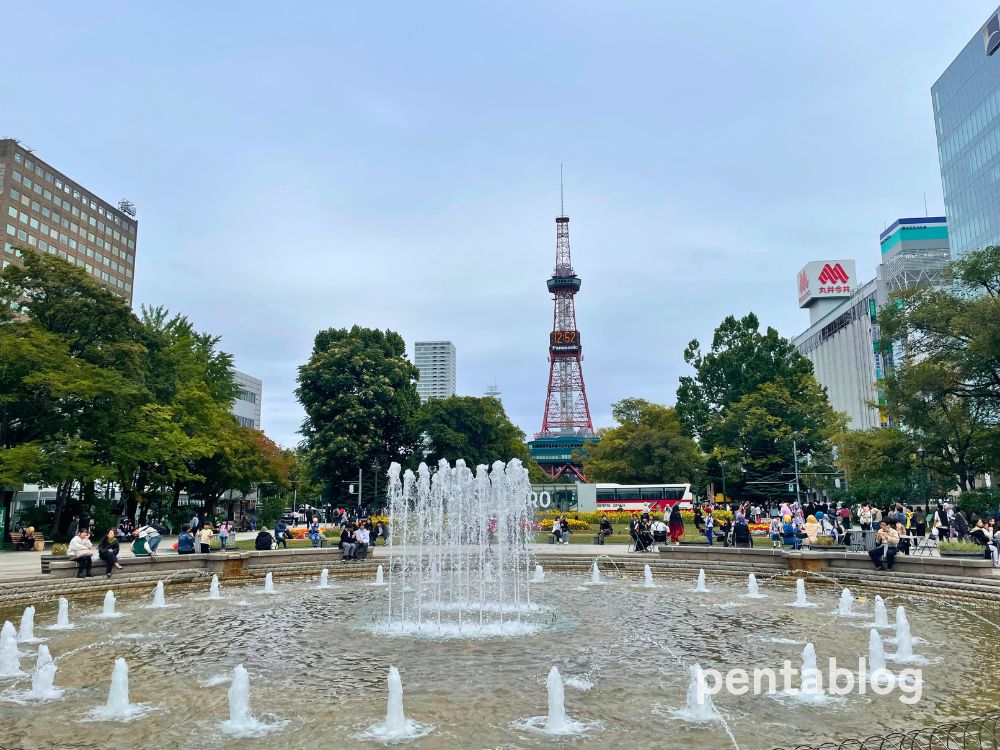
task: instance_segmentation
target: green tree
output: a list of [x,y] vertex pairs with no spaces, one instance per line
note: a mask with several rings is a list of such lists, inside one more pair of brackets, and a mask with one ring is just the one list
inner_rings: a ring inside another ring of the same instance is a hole
[[515,457],[525,461],[530,460],[523,432],[509,420],[501,402],[497,398],[487,397],[453,396],[448,398],[428,400],[419,410],[416,425],[424,440],[423,460],[436,463],[441,457],[452,463],[461,457],[472,468],[480,464],[490,465],[497,460],[505,461]]
[[325,488],[325,495],[333,501],[341,494],[342,482],[354,480],[360,467],[365,470],[376,466],[384,472],[392,461],[406,461],[418,444],[415,420],[420,404],[415,385],[419,372],[405,357],[405,343],[398,333],[354,326],[350,329],[328,329],[317,333],[310,360],[299,368],[297,396],[307,415],[302,427],[303,443],[313,480]]
[[914,503],[927,497],[922,464],[917,459],[918,447],[910,434],[897,428],[887,427],[860,431],[846,431],[837,438],[839,451],[838,464],[844,472],[851,498],[856,502],[874,503],[880,506],[894,502]]
[[612,405],[612,413],[619,426],[601,429],[599,443],[590,448],[584,460],[584,469],[589,481],[631,484],[684,483],[699,484],[704,462],[704,457],[693,439],[685,434],[676,409],[637,398],[627,398]]
[[[695,369],[695,375],[681,377],[676,408],[686,432],[698,439],[700,447],[716,462],[729,467],[727,494],[738,499],[773,495],[792,479],[795,449],[813,477],[832,471],[832,438],[843,429],[844,419],[830,408],[824,389],[814,379],[811,363],[771,327],[761,334],[758,318],[752,313],[739,320],[730,315],[716,328],[710,352],[702,353],[698,341],[692,341],[684,352],[685,361]],[[801,484],[823,489],[825,482],[809,480]]]

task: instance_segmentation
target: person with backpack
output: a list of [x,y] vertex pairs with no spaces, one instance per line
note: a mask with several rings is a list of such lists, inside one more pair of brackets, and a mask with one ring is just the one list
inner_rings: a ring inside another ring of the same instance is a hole
[[156,558],[156,551],[158,546],[162,540],[162,534],[159,529],[151,525],[144,525],[136,529],[133,533],[134,539],[142,541],[142,547],[151,557]]

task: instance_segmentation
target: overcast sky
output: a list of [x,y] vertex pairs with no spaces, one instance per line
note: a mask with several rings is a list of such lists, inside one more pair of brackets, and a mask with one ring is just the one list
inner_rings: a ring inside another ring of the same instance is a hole
[[629,395],[672,404],[689,339],[707,341],[723,316],[751,311],[789,337],[807,327],[808,314],[797,307],[796,272],[809,259],[855,258],[865,279],[875,274],[879,232],[898,216],[916,216],[943,212],[929,88],[994,9],[996,0],[872,0],[727,2],[532,0],[434,2],[42,2],[5,4],[0,136],[14,136],[83,186],[112,202],[127,196],[139,209],[134,301],[187,313],[200,329],[219,334],[239,368],[264,380],[263,427],[279,443],[294,446],[303,414],[293,395],[297,367],[308,358],[316,330],[358,324],[396,330],[407,340],[451,339],[457,347],[459,393],[479,396],[495,378],[511,418],[530,435],[541,427],[552,305],[544,284],[553,267],[560,161],[564,166],[574,265],[584,284],[576,302],[591,407],[596,426],[610,425],[610,404]]

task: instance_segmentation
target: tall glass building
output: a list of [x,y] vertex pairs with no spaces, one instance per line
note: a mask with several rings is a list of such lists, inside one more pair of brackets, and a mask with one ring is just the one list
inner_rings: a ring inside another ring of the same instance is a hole
[[1000,53],[1000,17],[994,12],[931,88],[944,198],[952,257],[958,257],[970,251],[1000,242]]

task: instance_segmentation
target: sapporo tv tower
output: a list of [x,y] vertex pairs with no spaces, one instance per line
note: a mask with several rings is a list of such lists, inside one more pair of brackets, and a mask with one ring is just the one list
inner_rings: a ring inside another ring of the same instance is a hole
[[556,259],[553,273],[546,283],[554,301],[553,326],[549,342],[549,378],[541,430],[529,444],[530,454],[550,477],[586,481],[580,460],[586,444],[596,442],[582,369],[582,345],[575,314],[575,297],[581,286],[581,280],[573,270],[569,236],[569,217],[565,215],[561,174],[560,185],[561,214],[556,219]]

